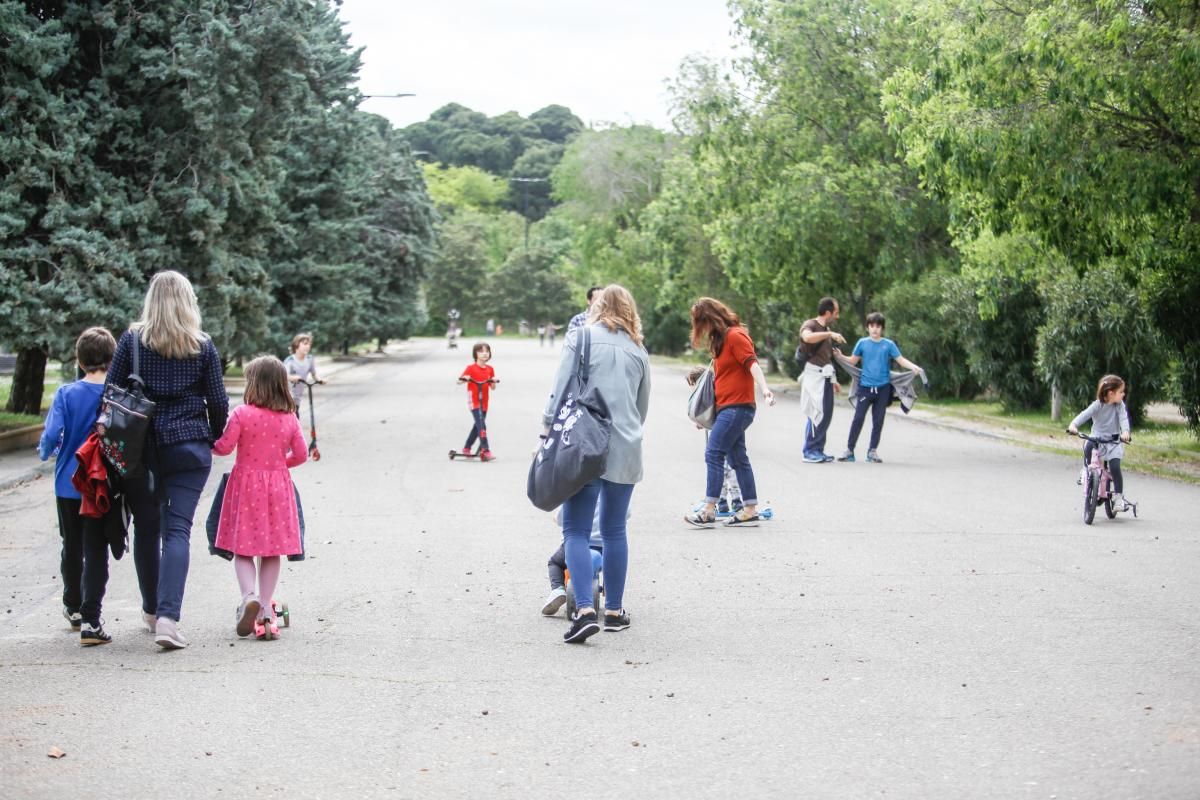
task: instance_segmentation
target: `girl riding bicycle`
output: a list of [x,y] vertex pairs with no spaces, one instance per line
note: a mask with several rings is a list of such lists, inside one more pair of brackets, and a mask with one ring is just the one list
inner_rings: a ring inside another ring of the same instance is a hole
[[460,375],[458,381],[467,384],[468,396],[468,405],[473,418],[473,427],[462,450],[462,455],[470,455],[472,447],[478,437],[481,449],[479,455],[480,461],[489,461],[495,459],[490,450],[486,429],[486,416],[488,408],[489,389],[496,386],[500,380],[495,378],[495,370],[488,364],[492,355],[490,347],[486,342],[477,342],[472,349],[474,362],[466,367]]
[[[1120,463],[1124,453],[1124,443],[1130,442],[1130,426],[1128,413],[1124,401],[1126,390],[1125,381],[1117,375],[1109,374],[1100,379],[1097,389],[1096,400],[1076,416],[1067,428],[1071,434],[1078,434],[1078,426],[1089,420],[1092,424],[1092,437],[1097,439],[1112,438],[1116,441],[1099,444],[1089,440],[1084,447],[1083,458],[1085,471],[1091,462],[1093,451],[1097,446],[1101,446],[1100,457],[1107,462],[1115,493],[1113,500],[1116,510],[1126,511],[1137,505],[1126,499],[1123,493],[1123,480]],[[1083,478],[1081,473],[1080,484]]]

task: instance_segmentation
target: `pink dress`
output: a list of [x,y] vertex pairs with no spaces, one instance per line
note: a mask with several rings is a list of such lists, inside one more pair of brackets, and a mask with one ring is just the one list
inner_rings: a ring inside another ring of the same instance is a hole
[[275,556],[301,553],[298,513],[289,468],[307,461],[307,450],[298,420],[292,413],[273,411],[252,405],[241,405],[231,413],[224,433],[212,448],[217,455],[227,455],[237,448],[237,458],[228,480],[220,515],[216,546],[242,556]]

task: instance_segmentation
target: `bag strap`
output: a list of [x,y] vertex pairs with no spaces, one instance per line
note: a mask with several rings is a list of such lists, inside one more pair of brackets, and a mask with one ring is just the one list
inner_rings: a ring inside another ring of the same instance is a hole
[[140,375],[140,361],[139,357],[140,351],[139,343],[140,337],[140,331],[132,331],[133,335],[132,346],[132,369],[127,381],[135,384],[140,391],[144,388],[144,382]]
[[575,373],[579,378],[581,387],[586,386],[588,382],[590,355],[590,331],[589,327],[585,326],[579,329],[582,333],[582,345],[577,340],[577,349],[579,356],[576,365]]

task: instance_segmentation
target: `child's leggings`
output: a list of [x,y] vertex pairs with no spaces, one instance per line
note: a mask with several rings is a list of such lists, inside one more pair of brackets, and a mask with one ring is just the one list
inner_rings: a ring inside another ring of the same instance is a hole
[[[281,571],[281,558],[277,556],[264,556],[259,559],[260,563],[257,571],[258,593],[263,609],[262,616],[267,617],[273,616],[270,607]],[[256,580],[255,558],[237,555],[234,560],[235,570],[243,599],[254,593]]]
[[[1123,494],[1123,478],[1121,470],[1121,459],[1117,458],[1108,460],[1108,469],[1112,477],[1115,492],[1119,494]],[[1084,455],[1083,455],[1085,467],[1090,466],[1092,453],[1096,446],[1094,442],[1089,441],[1084,444]]]
[[486,430],[486,412],[478,408],[470,409],[474,419],[474,424],[465,444],[465,449],[470,449],[478,438],[481,444],[483,450],[490,450]]

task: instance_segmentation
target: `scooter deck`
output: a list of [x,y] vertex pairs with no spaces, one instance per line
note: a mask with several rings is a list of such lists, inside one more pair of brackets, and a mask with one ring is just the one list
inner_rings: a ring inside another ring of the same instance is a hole
[[468,454],[465,454],[459,450],[449,450],[449,459],[452,460],[458,459],[475,460],[479,459],[481,454],[480,452],[476,452]]

